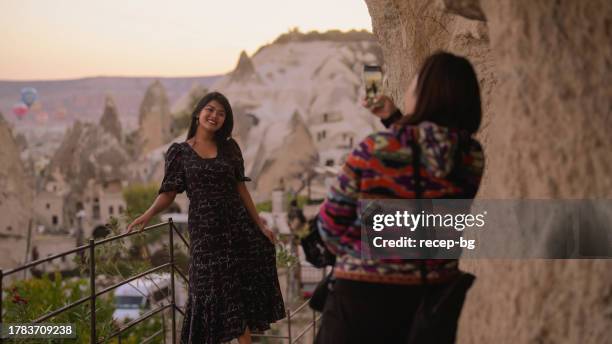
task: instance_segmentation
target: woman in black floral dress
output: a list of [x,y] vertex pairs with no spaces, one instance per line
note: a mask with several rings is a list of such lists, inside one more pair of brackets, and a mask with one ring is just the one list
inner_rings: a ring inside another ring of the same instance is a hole
[[176,194],[185,191],[190,201],[188,226],[190,235],[189,294],[181,334],[181,344],[218,344],[238,338],[239,343],[251,343],[250,331],[264,331],[270,328],[270,324],[285,317],[285,310],[277,275],[274,236],[259,217],[244,182],[251,180],[244,175],[244,164],[239,145],[230,137],[233,126],[233,113],[228,101],[221,93],[213,92],[205,96],[195,108],[186,141],[172,144],[166,153],[165,174],[156,200],[147,211],[128,226],[128,232],[136,226],[145,226],[150,219],[172,203]]

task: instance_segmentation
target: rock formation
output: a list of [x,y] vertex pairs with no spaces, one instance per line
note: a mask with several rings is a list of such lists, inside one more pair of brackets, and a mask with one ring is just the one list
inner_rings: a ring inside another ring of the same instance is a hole
[[[466,56],[474,63],[481,82],[485,112],[484,124],[479,135],[484,144],[487,166],[479,198],[594,198],[610,198],[612,194],[612,138],[607,131],[612,127],[610,85],[611,46],[610,19],[612,2],[600,0],[584,2],[460,0],[426,1],[366,0],[372,19],[374,31],[380,42],[385,56],[386,84],[397,103],[402,104],[403,89],[408,84],[420,62],[433,51],[442,49]],[[459,327],[459,343],[602,343],[609,340],[612,306],[612,262],[604,260],[512,261],[475,260],[463,263],[463,267],[477,274],[478,280],[468,297]],[[555,228],[533,226],[526,230],[546,232]]]
[[255,71],[255,67],[252,60],[249,57],[245,51],[241,51],[238,62],[235,68],[230,77],[231,81],[235,82],[246,81],[250,79],[260,79]]
[[84,192],[93,181],[100,183],[118,180],[127,180],[129,176],[128,163],[132,160],[125,149],[113,134],[96,125],[77,121],[73,127],[67,131],[60,146],[51,160],[46,172],[48,178],[58,173],[69,183],[69,191],[65,197],[65,205],[64,214],[65,218],[73,218],[76,211],[76,203],[80,201]]
[[66,179],[79,188],[84,187],[89,179],[104,181],[127,178],[125,165],[129,160],[128,154],[114,135],[93,124],[77,122],[73,127],[66,132],[62,143],[51,160],[49,167],[51,171],[59,170]]
[[174,103],[171,110],[172,116],[172,125],[171,132],[173,137],[186,133],[191,123],[192,117],[192,113],[200,100],[208,93],[208,89],[199,84],[194,82],[189,92],[180,97],[179,100]]
[[148,153],[156,148],[169,142],[172,138],[172,119],[169,108],[169,102],[164,88],[160,81],[156,80],[147,90],[140,107],[139,124],[139,136],[142,153]]
[[185,113],[191,114],[195,106],[200,99],[207,93],[208,93],[208,89],[198,83],[194,82],[191,87],[188,93],[183,95],[172,105],[171,112],[174,117],[177,117]]
[[122,133],[122,127],[120,122],[118,113],[117,108],[113,99],[110,95],[106,95],[105,102],[104,111],[99,123],[102,128],[109,133],[115,136],[119,142],[123,142]]
[[23,263],[25,257],[26,243],[29,221],[32,216],[32,186],[20,158],[20,152],[7,122],[2,119],[0,125],[0,162],[0,207],[0,249],[3,253],[0,257],[0,268],[5,269],[15,267]]
[[299,187],[303,174],[308,168],[312,168],[317,161],[317,150],[308,128],[300,116],[299,113],[295,112],[290,122],[290,133],[285,137],[282,148],[261,166],[261,170],[253,168],[251,170],[256,181],[256,189],[259,194],[268,195],[277,185],[280,180],[284,180],[287,187],[292,187],[294,191]]

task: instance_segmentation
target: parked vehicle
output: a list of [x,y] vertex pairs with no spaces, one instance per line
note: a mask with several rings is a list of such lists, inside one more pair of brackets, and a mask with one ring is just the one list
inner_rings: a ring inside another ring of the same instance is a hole
[[113,316],[114,320],[122,322],[128,319],[136,319],[143,313],[151,309],[152,305],[154,306],[164,299],[168,297],[170,290],[170,273],[163,273],[161,274],[154,274],[145,276],[118,287],[114,292],[115,310]]

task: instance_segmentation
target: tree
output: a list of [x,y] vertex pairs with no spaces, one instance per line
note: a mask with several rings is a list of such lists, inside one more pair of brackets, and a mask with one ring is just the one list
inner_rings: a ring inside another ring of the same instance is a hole
[[[152,183],[148,184],[137,184],[123,188],[123,197],[126,203],[127,208],[124,217],[126,223],[128,223],[139,216],[145,213],[157,196],[158,186],[155,184]],[[155,232],[145,236],[138,236],[134,238],[133,243],[144,255],[148,259],[151,255],[148,248],[149,244],[158,241],[162,233],[160,232]],[[161,221],[159,216],[155,216],[147,225],[148,226],[160,223]]]

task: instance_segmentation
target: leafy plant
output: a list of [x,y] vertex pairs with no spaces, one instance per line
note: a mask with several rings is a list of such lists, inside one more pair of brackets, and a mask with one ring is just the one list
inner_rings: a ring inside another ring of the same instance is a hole
[[288,250],[286,248],[281,242],[276,245],[276,262],[277,268],[290,268],[295,265],[298,261],[298,257],[294,255]]
[[[52,281],[46,273],[40,278],[35,278],[17,281],[13,283],[4,290],[6,294],[3,302],[6,312],[3,318],[4,323],[28,323],[43,315],[89,295],[88,280],[80,278],[68,280],[63,280],[59,272],[55,272]],[[91,317],[90,302],[85,302],[84,304],[77,306],[54,317],[45,321],[45,323],[74,323],[78,342],[88,342],[90,337],[90,321]],[[114,308],[110,295],[96,298],[96,330],[98,335],[102,337],[106,336],[116,329],[112,325],[112,316]],[[27,343],[33,339],[15,339],[15,343]],[[49,339],[45,343],[61,343],[61,339]],[[74,342],[74,339],[62,339],[67,341]],[[42,342],[38,338],[36,342]]]
[[265,201],[256,204],[256,209],[258,213],[261,212],[271,212],[272,210],[272,205],[271,201]]
[[[272,210],[272,202],[270,201],[262,201],[264,202],[257,203],[256,206],[256,210],[259,212],[271,212]],[[307,196],[303,195],[298,195],[297,198],[297,204],[299,208],[303,208],[304,204],[308,204],[308,200]],[[286,193],[285,198],[285,209],[289,209],[289,206],[293,196],[291,193]]]
[[[158,185],[152,183],[148,184],[136,184],[123,188],[123,197],[126,203],[127,209],[125,213],[125,218],[133,219],[143,214],[150,206],[157,196]],[[156,216],[148,225],[152,225],[160,222],[160,218]]]

